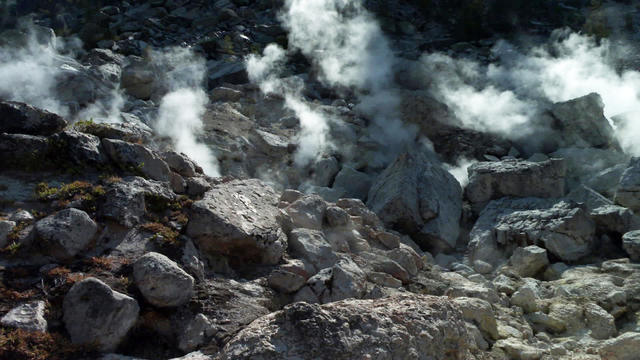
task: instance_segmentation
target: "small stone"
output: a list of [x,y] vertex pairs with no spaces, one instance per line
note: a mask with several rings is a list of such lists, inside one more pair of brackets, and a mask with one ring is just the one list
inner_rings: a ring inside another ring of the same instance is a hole
[[44,317],[45,307],[45,301],[34,301],[36,302],[27,303],[20,305],[12,309],[0,319],[0,323],[4,326],[32,331],[46,332],[47,328],[47,322]]
[[133,272],[135,283],[147,301],[156,306],[161,307],[172,307],[181,305],[189,301],[193,293],[194,280],[192,276],[188,274],[183,270],[172,260],[161,254],[152,252],[146,254],[137,260],[133,267]]

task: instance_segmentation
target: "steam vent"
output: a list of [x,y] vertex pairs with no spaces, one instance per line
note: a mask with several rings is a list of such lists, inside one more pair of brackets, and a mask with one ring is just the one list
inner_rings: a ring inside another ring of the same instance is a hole
[[640,5],[638,1],[577,0],[0,0],[0,360],[640,360]]

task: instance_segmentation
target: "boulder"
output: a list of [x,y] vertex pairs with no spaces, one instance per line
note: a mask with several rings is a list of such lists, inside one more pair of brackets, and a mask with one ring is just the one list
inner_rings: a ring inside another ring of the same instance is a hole
[[352,298],[360,298],[364,296],[366,289],[366,275],[355,262],[347,258],[342,258],[332,267],[323,269],[317,274],[307,280],[307,286],[303,290],[307,288],[311,290],[313,294],[313,298],[322,303],[327,303]]
[[292,228],[306,228],[310,229],[321,230],[327,205],[323,198],[317,195],[308,195],[300,198],[295,201],[285,209],[290,218]]
[[53,165],[48,159],[51,148],[50,144],[47,138],[42,136],[0,133],[0,152],[2,155],[0,158],[0,166],[7,168],[13,168],[24,169],[28,171],[51,168]]
[[604,205],[590,211],[590,216],[595,222],[599,230],[610,233],[624,234],[632,230],[640,229],[640,221],[634,213],[629,209],[620,206],[612,205]]
[[106,218],[113,220],[126,227],[133,227],[143,221],[147,206],[147,197],[156,202],[161,202],[168,203],[176,199],[176,195],[169,189],[168,184],[142,178],[143,177],[124,177],[121,181],[115,182],[109,185],[106,192],[106,200],[101,209],[101,214]]
[[14,229],[16,225],[16,221],[4,220],[0,220],[0,248],[3,248],[7,246],[8,242],[8,236],[13,229]]
[[574,99],[568,101],[556,103],[552,105],[549,112],[556,121],[554,125],[560,129],[562,138],[562,142],[564,145],[588,148],[589,147],[597,147],[601,148],[618,147],[613,128],[603,113],[604,107],[604,103],[598,93],[591,93],[590,94]]
[[183,176],[187,177],[191,177],[196,176],[197,173],[196,170],[198,166],[190,159],[186,155],[182,153],[178,153],[174,151],[169,151],[162,154],[164,160],[169,166],[172,170]]
[[333,266],[338,259],[331,246],[321,231],[302,228],[292,230],[289,236],[289,250],[291,254],[306,260],[315,267],[316,272],[322,269]]
[[364,201],[367,197],[370,188],[372,184],[372,180],[371,176],[363,172],[358,171],[348,166],[343,166],[336,176],[332,188],[343,190],[345,194],[341,197],[352,198],[357,198]]
[[314,171],[313,177],[313,181],[317,186],[322,187],[330,187],[340,169],[340,166],[338,161],[335,157],[331,156],[331,157],[322,158],[313,165]]
[[544,249],[535,245],[524,247],[525,248],[520,247],[515,250],[509,261],[513,269],[522,277],[532,277],[544,269],[549,263],[547,255],[547,250]]
[[306,284],[306,279],[299,274],[281,269],[277,269],[269,275],[268,282],[269,286],[278,291],[284,293],[292,293],[297,291]]
[[615,336],[617,332],[615,322],[615,318],[600,306],[594,303],[589,303],[584,306],[584,314],[588,328],[591,330],[590,335],[596,339],[607,339]]
[[631,260],[636,261],[640,261],[640,230],[636,230],[625,233],[622,238],[622,244],[623,248],[629,256]]
[[170,181],[170,170],[168,165],[154,152],[142,145],[124,141],[104,138],[102,142],[104,148],[109,157],[124,170],[141,174],[154,180],[163,181]]
[[33,302],[22,304],[12,309],[0,319],[0,324],[7,327],[23,329],[29,331],[34,331],[47,332],[47,322],[44,317],[45,313],[45,301],[36,301]]
[[375,181],[368,194],[367,206],[377,214],[387,227],[391,227],[409,235],[424,248],[439,249],[454,249],[459,233],[459,223],[462,207],[462,191],[460,185],[454,177],[440,165],[437,159],[433,158],[426,153],[416,150],[398,156],[395,161],[384,170]]
[[414,295],[402,295],[372,300],[348,300],[322,305],[300,302],[288,305],[282,310],[256,320],[227,343],[218,355],[219,360],[238,359],[338,359],[371,358],[405,359],[410,358],[449,359],[467,359],[472,357],[469,351],[470,341],[460,310],[451,300],[441,297]]
[[[560,158],[564,159],[566,166],[567,189],[571,190],[582,184],[589,186],[605,194],[614,190],[619,178],[620,171],[615,169],[617,166],[627,164],[630,158],[626,153],[612,149],[570,147],[559,149],[548,155],[553,158]],[[605,181],[609,181],[608,185]]]
[[122,71],[120,86],[125,92],[134,97],[139,99],[146,100],[150,99],[154,91],[156,86],[155,82],[156,78],[150,66],[140,58],[136,57],[131,57],[130,62]]
[[612,360],[633,360],[638,358],[638,350],[640,347],[640,332],[627,332],[613,339],[607,340],[600,349],[599,354],[603,359]]
[[479,162],[472,165],[468,168],[469,182],[465,190],[466,197],[472,204],[475,210],[479,211],[491,200],[507,197],[525,197],[554,198],[564,196],[565,188],[565,162],[560,159],[552,159],[542,162],[533,162],[514,160],[505,160],[497,162]]
[[590,253],[595,244],[595,223],[589,216],[584,206],[570,201],[561,201],[550,199],[524,198],[522,199],[504,198],[489,203],[481,213],[470,233],[470,241],[468,247],[471,261],[480,260],[496,266],[511,256],[516,248],[531,245],[536,245],[545,249],[554,255],[565,261],[574,261]]
[[190,220],[187,226],[187,233],[197,244],[201,251],[226,255],[233,258],[267,264],[275,264],[279,262],[287,246],[287,239],[277,219],[279,211],[277,207],[279,196],[272,188],[261,181],[256,179],[248,180],[235,180],[217,185],[205,193],[203,199],[196,202],[191,206]]
[[80,165],[88,164],[89,165],[101,165],[107,162],[107,158],[102,151],[102,146],[99,138],[93,135],[82,133],[77,131],[67,130],[50,137],[57,151],[56,156],[68,159],[74,163]]
[[72,342],[76,344],[94,344],[102,351],[111,351],[115,349],[136,322],[139,312],[139,306],[135,299],[123,294],[114,291],[106,284],[96,278],[88,278],[73,285],[65,297],[63,303],[63,320]]
[[56,213],[38,221],[35,225],[36,236],[43,241],[43,245],[49,254],[61,260],[67,260],[73,257],[80,252],[86,249],[96,233],[98,228],[97,224],[92,220],[86,212],[73,208],[69,208]]
[[453,298],[454,303],[461,308],[465,320],[472,321],[483,331],[488,334],[491,338],[495,340],[499,338],[498,329],[495,315],[492,307],[490,303],[482,299],[463,297],[459,297],[454,299]]
[[155,252],[150,252],[141,257],[134,263],[133,270],[134,281],[147,301],[153,305],[159,307],[173,307],[181,305],[189,301],[194,292],[194,281],[193,277],[180,268],[175,262],[163,255]]
[[203,177],[188,177],[185,181],[187,189],[187,194],[190,196],[194,196],[198,197],[203,195],[206,192],[212,188],[211,184]]
[[64,119],[56,114],[19,102],[9,101],[0,101],[0,133],[35,135],[51,135],[64,129],[67,123]]
[[619,181],[614,200],[616,203],[622,206],[627,207],[634,211],[640,211],[640,157],[635,157],[630,160],[628,167],[624,171]]

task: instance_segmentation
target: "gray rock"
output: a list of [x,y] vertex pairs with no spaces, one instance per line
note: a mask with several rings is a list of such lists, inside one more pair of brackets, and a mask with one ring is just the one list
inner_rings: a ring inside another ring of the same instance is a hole
[[67,130],[59,133],[51,137],[51,141],[55,144],[56,148],[63,152],[55,155],[68,158],[72,161],[77,164],[101,165],[106,163],[107,158],[102,151],[101,143],[99,138],[93,135],[83,133],[76,131]]
[[338,259],[331,246],[327,241],[321,231],[300,228],[292,230],[289,236],[289,250],[293,255],[309,261],[315,268],[316,272],[322,269],[333,266]]
[[546,250],[534,245],[523,247],[525,248],[520,247],[516,249],[510,259],[510,264],[519,275],[523,277],[532,277],[544,269],[549,263]]
[[0,319],[0,323],[4,326],[14,328],[18,328],[30,331],[34,331],[47,332],[47,322],[44,317],[45,313],[45,301],[34,301],[36,302],[27,303],[20,305],[12,309]]
[[191,196],[200,196],[212,188],[211,184],[203,177],[192,177],[186,179],[187,194]]
[[613,339],[607,340],[600,349],[599,354],[603,359],[612,360],[633,360],[638,358],[638,350],[640,347],[640,332],[627,332]]
[[326,208],[325,217],[329,226],[336,227],[345,226],[349,223],[350,219],[350,215],[343,209],[339,207],[335,206],[330,206]]
[[321,159],[314,164],[314,171],[313,180],[316,185],[322,187],[330,187],[333,182],[336,175],[340,171],[340,166],[337,159],[332,156],[325,158]]
[[629,256],[631,260],[636,261],[640,261],[640,230],[636,230],[624,234],[622,239],[623,243],[623,248]]
[[[444,359],[461,359],[472,358],[469,349],[471,339],[467,333],[460,309],[447,298],[413,295],[403,295],[373,300],[346,300],[321,306],[300,302],[289,305],[282,310],[257,320],[239,333],[218,354],[219,360],[241,359],[346,359],[363,357],[397,359],[417,358]],[[349,330],[344,329],[342,324],[349,324]],[[321,336],[317,334],[331,334]]]
[[291,220],[291,224],[292,228],[306,228],[310,229],[321,230],[327,206],[326,202],[319,195],[308,195],[300,198],[295,201],[285,209]]
[[104,138],[102,142],[105,152],[110,156],[111,160],[127,171],[139,172],[145,176],[157,181],[169,181],[170,170],[168,165],[154,152],[140,144],[129,143],[124,141]]
[[34,220],[35,218],[31,213],[25,210],[18,210],[16,211],[10,215],[9,220],[9,221],[18,222],[29,222]]
[[51,255],[61,260],[68,260],[87,248],[97,231],[97,224],[90,218],[88,214],[81,210],[70,208],[58,212],[38,221],[35,225],[35,230],[37,235],[44,243],[47,250]]
[[277,219],[278,210],[277,206],[279,198],[273,189],[259,180],[236,180],[220,184],[215,186],[205,194],[203,199],[194,203],[191,208],[190,220],[187,226],[187,233],[196,243],[201,251],[224,255],[266,264],[275,264],[279,262],[287,246],[287,239]]
[[298,274],[281,269],[277,269],[269,275],[268,282],[269,286],[278,291],[285,293],[292,293],[297,291],[305,285],[306,279],[302,276]]
[[157,307],[173,307],[181,305],[189,301],[193,294],[194,282],[193,277],[180,268],[176,263],[162,254],[151,252],[141,257],[134,263],[133,270],[134,279],[137,286],[147,301]]
[[65,297],[63,304],[63,320],[73,343],[78,344],[96,344],[101,351],[107,351],[114,350],[123,339],[137,320],[139,309],[138,303],[133,298],[114,291],[100,280],[93,278],[88,278],[73,285]]
[[350,167],[345,165],[337,174],[334,181],[333,186],[334,189],[340,189],[345,191],[343,197],[353,198],[357,198],[365,201],[372,184],[372,178],[367,174],[356,170]]
[[507,160],[498,162],[479,162],[472,165],[468,168],[469,182],[465,190],[465,194],[476,210],[480,210],[488,201],[505,197],[527,197],[552,198],[564,196],[565,174],[566,170],[564,161],[560,159],[552,159],[544,162],[535,162]]
[[[551,158],[560,158],[564,159],[566,166],[566,170],[567,188],[573,189],[580,184],[590,185],[592,183],[598,187],[597,191],[604,190],[603,193],[613,191],[620,177],[614,179],[615,173],[606,177],[603,173],[603,178],[599,180],[592,178],[597,174],[618,165],[628,164],[630,156],[618,150],[609,149],[570,147],[571,148],[562,148],[550,154]],[[612,181],[606,186],[601,182],[607,178]]]
[[462,207],[462,190],[456,179],[447,171],[443,169],[437,159],[431,157],[425,152],[415,151],[401,155],[383,171],[371,187],[368,197],[367,204],[388,227],[396,228],[402,232],[411,235],[414,240],[424,247],[439,249],[451,249],[455,246],[459,233],[459,223]]
[[120,87],[130,95],[139,99],[147,100],[147,99],[151,98],[156,86],[155,84],[156,78],[150,66],[141,59],[131,57],[133,61],[122,70]]
[[613,205],[613,202],[591,188],[581,185],[576,188],[569,193],[565,198],[566,199],[574,201],[578,203],[584,203],[588,209],[592,210],[604,206]]
[[67,125],[66,121],[58,115],[23,103],[10,101],[0,101],[0,133],[35,135],[50,135],[60,131]]
[[0,158],[0,166],[8,168],[16,168],[31,171],[44,168],[44,169],[51,168],[53,164],[48,159],[51,149],[50,143],[46,137],[29,135],[0,133],[0,152],[2,155]]
[[215,328],[210,320],[203,314],[198,314],[191,318],[187,321],[177,334],[178,346],[179,349],[185,352],[190,352],[195,350],[206,342],[215,332]]
[[16,222],[7,220],[0,220],[0,248],[5,248],[8,244],[8,236],[12,230],[13,230],[16,225]]
[[640,221],[632,211],[624,207],[613,205],[606,205],[597,208],[590,211],[590,216],[595,222],[598,228],[599,229],[605,232],[612,232],[622,234],[624,234],[632,230],[640,229]]
[[607,339],[615,336],[617,332],[614,317],[601,307],[594,303],[589,303],[584,306],[584,314],[587,325],[591,331],[590,336],[596,339]]
[[171,151],[169,151],[162,154],[163,159],[169,166],[172,170],[183,176],[187,177],[191,177],[196,176],[196,171],[197,165],[184,154]]
[[496,318],[491,304],[484,300],[475,298],[460,297],[453,299],[453,302],[461,308],[465,320],[472,321],[483,331],[488,334],[492,339],[497,340],[499,336]]
[[630,160],[628,167],[624,171],[621,176],[615,196],[614,201],[621,206],[627,207],[634,211],[640,210],[640,158],[635,157]]

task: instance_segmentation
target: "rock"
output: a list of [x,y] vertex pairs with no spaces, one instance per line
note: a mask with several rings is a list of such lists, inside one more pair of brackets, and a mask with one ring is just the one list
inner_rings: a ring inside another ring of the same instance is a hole
[[293,228],[306,228],[310,229],[321,230],[327,205],[325,201],[318,195],[308,195],[300,198],[289,205],[285,210],[290,217]]
[[640,347],[640,332],[627,332],[613,339],[607,340],[600,349],[599,355],[604,359],[611,360],[633,360],[638,358],[638,350]]
[[624,171],[619,181],[618,187],[616,191],[614,201],[620,205],[629,208],[634,211],[640,211],[640,158],[635,157],[630,160],[629,165]]
[[591,218],[594,220],[599,230],[609,233],[613,233],[624,234],[632,230],[640,229],[640,221],[631,210],[620,206],[612,205],[606,205],[593,209],[590,213]]
[[34,331],[47,332],[47,322],[44,317],[45,313],[45,301],[34,301],[36,302],[27,303],[20,305],[12,309],[0,319],[0,323],[4,326],[14,328],[18,328],[30,331]]
[[287,293],[292,293],[297,291],[305,285],[306,279],[302,276],[298,274],[284,270],[278,269],[271,273],[268,278],[268,282],[269,286],[276,290],[280,292]]
[[133,266],[133,274],[136,285],[140,290],[147,301],[157,307],[173,307],[181,305],[189,301],[194,292],[194,281],[193,277],[180,268],[176,263],[162,254],[152,252],[146,254],[138,259]]
[[73,208],[69,208],[56,213],[38,221],[35,225],[35,230],[38,237],[44,242],[44,246],[51,255],[61,260],[68,260],[80,252],[86,249],[96,233],[98,228],[97,224],[84,211]]
[[178,348],[185,352],[195,351],[200,346],[205,344],[206,340],[214,334],[215,328],[210,320],[205,315],[200,313],[191,318],[177,334],[178,339]]
[[338,161],[335,157],[331,156],[332,157],[323,158],[318,161],[314,165],[314,169],[313,180],[316,185],[322,187],[330,187],[333,182],[336,175],[340,171],[340,166]]
[[518,274],[523,277],[532,277],[544,269],[549,263],[546,250],[534,245],[523,247],[525,248],[520,247],[515,250],[509,261],[510,261],[511,265]]
[[372,184],[372,178],[367,174],[356,170],[348,166],[343,166],[341,170],[337,173],[332,188],[344,190],[344,194],[343,197],[353,198],[357,198],[362,200],[366,200],[370,188]]
[[366,275],[353,261],[347,258],[343,258],[330,268],[326,268],[307,280],[307,284],[321,303],[327,303],[352,298],[360,298],[364,296],[366,289]]
[[470,358],[469,347],[470,342],[460,310],[447,298],[415,295],[402,295],[373,300],[346,300],[321,306],[301,302],[288,305],[282,310],[258,319],[235,336],[219,353],[219,359],[320,359],[377,358],[402,359],[411,358],[456,359]]
[[566,199],[574,201],[578,203],[584,203],[590,210],[609,205],[613,205],[613,202],[587,186],[581,185],[575,189],[570,192],[565,198]]
[[367,279],[375,284],[386,287],[395,288],[400,288],[402,285],[402,281],[393,277],[389,274],[381,272],[371,272],[367,274]]
[[314,266],[316,272],[322,269],[333,266],[338,259],[331,246],[327,241],[322,232],[315,230],[301,228],[292,230],[289,236],[289,250],[292,254],[308,261]]
[[339,207],[335,206],[330,206],[326,208],[325,217],[328,225],[332,227],[336,227],[345,226],[349,223],[350,217],[348,213],[343,209]]
[[106,192],[106,200],[101,209],[101,213],[105,217],[116,221],[120,224],[126,227],[132,227],[142,222],[147,206],[151,207],[151,204],[147,204],[147,197],[153,202],[167,204],[175,200],[176,196],[165,183],[145,179],[141,177],[125,177],[120,181],[110,184]]
[[0,248],[5,248],[8,244],[8,236],[15,227],[16,226],[16,222],[7,220],[0,220]]
[[186,179],[187,193],[190,196],[194,196],[198,197],[201,196],[212,188],[211,184],[203,177],[192,177]]
[[590,93],[588,95],[567,101],[553,104],[549,112],[557,122],[557,126],[561,129],[562,142],[566,145],[581,147],[598,147],[603,148],[617,146],[613,129],[606,118],[603,113],[604,105],[601,97],[596,93]]
[[9,221],[12,221],[17,223],[20,222],[30,222],[34,220],[35,218],[29,211],[23,210],[18,210],[11,214],[10,218],[9,216]]
[[101,351],[107,351],[114,350],[123,339],[137,320],[139,309],[137,302],[133,298],[114,291],[100,280],[93,278],[88,278],[73,285],[65,297],[63,304],[63,320],[73,343],[78,344],[96,344]]
[[171,151],[169,151],[162,154],[163,159],[168,165],[172,170],[183,176],[187,177],[191,177],[196,176],[196,171],[197,165],[184,154]]
[[60,153],[57,153],[56,156],[70,159],[74,163],[80,165],[86,164],[95,166],[105,164],[107,159],[102,150],[100,139],[96,136],[75,131],[66,130],[51,137],[51,141],[53,142]]
[[542,199],[528,198],[518,199],[504,198],[490,202],[482,212],[470,233],[469,252],[471,261],[481,260],[496,266],[511,256],[516,247],[532,244],[545,248],[549,252],[565,261],[573,261],[589,254],[595,245],[595,224],[588,215],[583,206],[569,201],[560,201],[552,199]]
[[211,190],[205,193],[203,199],[192,204],[190,220],[187,226],[187,235],[194,239],[201,251],[226,255],[236,259],[267,264],[278,264],[287,246],[287,239],[279,223],[276,218],[279,211],[277,207],[279,197],[273,189],[259,180],[236,180],[214,186]]
[[499,337],[496,319],[491,304],[484,300],[480,299],[464,297],[459,297],[452,300],[462,311],[464,319],[476,323],[481,330],[490,335],[493,340],[497,340]]
[[553,158],[560,158],[564,159],[566,166],[567,189],[573,189],[581,184],[593,187],[591,184],[595,185],[604,193],[613,189],[620,178],[613,178],[611,182],[606,186],[600,183],[604,178],[599,180],[594,179],[594,175],[618,165],[623,165],[628,163],[630,157],[623,152],[611,149],[570,147],[559,149],[549,155]]
[[187,183],[186,182],[182,176],[172,171],[169,176],[170,176],[170,180],[169,182],[172,190],[177,194],[181,194],[185,193],[187,187]]
[[368,207],[375,212],[385,225],[410,235],[422,248],[449,249],[455,247],[459,232],[459,223],[462,207],[462,191],[458,182],[449,172],[443,169],[436,159],[432,159],[425,153],[417,151],[402,154],[390,165],[383,172],[375,181],[370,190],[367,202]]
[[539,310],[539,303],[538,305],[539,296],[537,287],[533,284],[527,283],[515,292],[511,297],[511,304],[521,307],[525,312],[529,313],[534,312]]
[[14,168],[32,171],[40,169],[48,169],[52,167],[52,163],[47,159],[50,154],[51,146],[46,137],[29,135],[0,133],[0,152],[2,155],[0,158],[0,166],[7,168]]
[[624,250],[626,251],[632,261],[640,261],[640,230],[635,230],[624,234],[622,239],[623,243],[622,245]]
[[63,130],[67,123],[64,119],[56,114],[40,109],[34,107],[24,103],[11,101],[0,101],[0,133],[35,135],[42,135],[47,136]]
[[154,180],[163,181],[170,181],[170,170],[168,165],[154,152],[139,144],[130,143],[123,141],[104,138],[102,142],[104,148],[109,157],[124,170],[136,173],[138,172]]
[[138,58],[132,57],[133,61],[122,70],[120,87],[130,95],[139,99],[146,100],[150,99],[155,89],[155,76],[152,70],[142,59]]
[[468,168],[469,182],[465,190],[465,194],[476,210],[480,210],[491,200],[506,197],[525,197],[554,198],[564,196],[565,171],[565,162],[560,159],[551,159],[543,162],[534,162],[511,160],[506,160],[498,162],[479,162],[472,165]]
[[593,303],[589,303],[584,306],[584,313],[587,325],[591,331],[590,335],[595,339],[607,339],[615,336],[617,331],[614,317],[601,307]]

